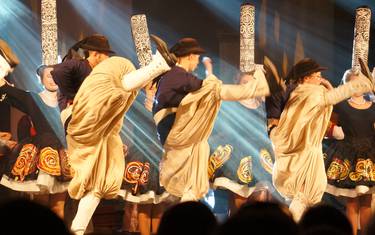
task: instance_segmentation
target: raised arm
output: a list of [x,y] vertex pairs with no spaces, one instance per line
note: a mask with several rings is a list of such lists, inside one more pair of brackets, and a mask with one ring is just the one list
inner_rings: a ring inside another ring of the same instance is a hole
[[357,78],[350,81],[345,84],[338,87],[326,91],[324,95],[324,105],[333,105],[338,103],[345,99],[349,98],[351,96],[356,93],[364,93],[372,91],[374,89],[374,85],[372,81],[361,73],[357,77]]
[[[263,70],[257,69],[252,77],[254,78],[250,80],[245,84],[240,84],[236,85],[226,84],[222,85],[220,93],[220,99],[228,101],[235,101],[258,97],[267,96],[271,93],[270,92]],[[250,76],[252,75],[247,75]]]
[[206,76],[212,75],[213,73],[213,67],[211,58],[207,57],[203,57],[202,60],[203,66],[204,64]]
[[5,102],[12,106],[29,115],[32,111],[33,113],[34,108],[36,105],[34,98],[33,98],[31,93],[14,87],[8,84],[4,78],[0,78],[0,102]]

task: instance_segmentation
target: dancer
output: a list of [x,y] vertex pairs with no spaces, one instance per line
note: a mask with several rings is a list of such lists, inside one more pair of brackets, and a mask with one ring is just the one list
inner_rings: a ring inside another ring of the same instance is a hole
[[[103,35],[95,34],[85,38],[78,42],[70,48],[68,54],[64,58],[62,63],[53,66],[52,76],[59,89],[59,104],[60,110],[63,110],[72,104],[74,98],[79,88],[84,80],[90,73],[95,66],[105,59],[109,58],[109,54],[114,53],[111,48],[107,38]],[[78,52],[80,48],[84,50],[85,58],[81,58]]]
[[[165,151],[161,163],[160,182],[170,194],[180,197],[182,201],[200,199],[207,193],[209,188],[208,169],[209,146],[207,140],[212,130],[214,122],[222,100],[238,100],[269,95],[271,89],[278,90],[279,86],[276,80],[272,77],[265,78],[262,70],[256,70],[253,81],[240,85],[224,85],[213,75],[209,75],[204,81],[199,79],[192,74],[199,62],[199,55],[205,52],[199,45],[196,39],[190,38],[182,38],[169,50],[177,59],[176,65],[168,72],[159,77],[158,87],[153,108],[154,118],[160,139]],[[270,83],[270,89],[267,83],[267,78]]]
[[[215,146],[220,143],[209,159],[209,174],[212,185],[216,188],[225,189],[229,191],[229,213],[234,214],[247,200],[267,200],[264,196],[263,190],[272,191],[271,178],[274,157],[271,142],[267,133],[266,119],[264,103],[261,99],[248,99],[237,102],[228,102],[223,104],[221,110],[225,112],[217,117],[219,122],[215,127],[218,136],[215,140],[211,139],[211,143],[215,141]],[[238,84],[245,84],[253,79],[249,74],[240,74]]]
[[[269,200],[269,194],[273,161],[272,152],[272,146],[267,134],[265,113],[264,108],[264,97],[259,97],[238,101],[240,102],[228,102],[223,104],[222,111],[222,115],[217,118],[222,119],[215,127],[220,137],[215,142],[221,144],[209,158],[209,174],[212,184],[216,188],[220,188],[227,189],[229,193],[229,214],[233,214],[248,200]],[[236,77],[235,82],[241,84],[245,84],[253,79],[250,75],[255,68],[262,68],[263,66],[255,63],[255,6],[248,3],[243,3],[240,9],[240,57],[239,70],[242,72]]]
[[[375,128],[375,106],[372,102],[365,99],[363,93],[355,93],[347,100],[341,102],[334,106],[333,112],[338,116],[338,125],[341,126],[345,134],[344,139],[335,141],[326,152],[327,155],[326,162],[328,184],[326,192],[339,197],[344,197],[346,201],[346,213],[352,224],[353,230],[353,234],[357,234],[358,224],[359,220],[362,232],[366,227],[371,215],[371,209],[372,195],[375,189]],[[346,82],[352,81],[358,77],[358,73],[349,70],[344,73],[343,81]]]
[[372,80],[360,74],[358,78],[343,85],[337,88],[333,88],[329,82],[321,76],[321,71],[325,69],[311,59],[305,58],[297,63],[290,71],[288,76],[299,84],[290,95],[290,96],[281,115],[279,123],[271,133],[271,139],[275,148],[275,162],[273,172],[273,182],[276,188],[283,197],[291,200],[290,209],[293,214],[295,219],[299,220],[306,207],[310,206],[319,202],[325,190],[327,183],[327,179],[325,174],[322,149],[322,140],[327,129],[332,110],[332,105],[337,103],[347,98],[356,93],[372,91],[374,86]]
[[[38,94],[21,90],[10,85],[4,78],[0,78],[0,92],[3,101],[25,113],[30,117],[33,129],[32,135],[25,134],[26,138],[20,139],[18,145],[9,158],[10,164],[10,169],[3,176],[1,180],[1,184],[14,190],[31,193],[40,199],[54,211],[58,215],[63,219],[64,213],[64,203],[68,182],[71,176],[70,169],[64,149],[62,138],[62,128],[56,110],[57,103],[56,94],[57,87],[54,83],[49,73],[50,70],[45,67],[41,79],[46,90]],[[26,129],[27,132],[31,129]]]
[[[133,106],[128,115],[128,119],[132,121],[127,123],[126,127],[132,134],[126,136],[129,151],[126,160],[124,179],[120,192],[120,196],[126,201],[124,213],[124,225],[133,220],[128,215],[133,214],[137,219],[139,231],[141,235],[156,234],[160,220],[166,206],[176,197],[171,196],[159,183],[159,170],[160,156],[162,156],[162,147],[157,139],[156,128],[153,121],[151,112],[156,88],[155,84],[151,82],[143,88],[140,98],[145,100],[144,107],[137,105]],[[143,13],[138,15],[133,15],[130,20],[134,44],[140,67],[144,67],[151,62],[152,58],[151,44],[146,17]],[[148,143],[147,145],[143,144],[146,138]],[[128,213],[132,211],[137,213]]]
[[75,173],[68,189],[69,195],[75,199],[80,199],[78,210],[70,228],[77,234],[83,234],[101,198],[111,199],[116,197],[119,192],[125,168],[123,147],[119,133],[121,129],[124,115],[134,100],[138,89],[144,86],[154,78],[167,71],[169,67],[158,52],[150,64],[140,69],[135,71],[133,64],[127,59],[120,57],[111,57],[103,61],[95,67],[91,73],[83,82],[73,102],[71,120],[68,125],[67,132],[68,153],[70,158],[72,167]]

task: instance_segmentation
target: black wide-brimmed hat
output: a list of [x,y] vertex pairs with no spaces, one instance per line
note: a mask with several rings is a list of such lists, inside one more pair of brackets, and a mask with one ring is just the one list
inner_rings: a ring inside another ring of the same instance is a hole
[[289,72],[286,78],[287,83],[288,82],[293,81],[298,81],[306,76],[308,76],[316,72],[319,72],[327,69],[326,67],[322,67],[314,60],[310,58],[304,58],[294,65]]
[[197,40],[193,38],[182,38],[173,46],[171,47],[169,51],[178,57],[182,57],[191,54],[202,54],[206,52],[199,44]]
[[12,50],[9,46],[4,40],[0,39],[0,53],[4,58],[10,66],[10,67],[14,67],[18,65],[19,64],[19,60],[17,56]]
[[79,46],[79,48],[95,51],[101,52],[114,53],[114,52],[111,48],[108,39],[104,36],[99,34],[95,34],[90,36],[89,36],[80,41]]

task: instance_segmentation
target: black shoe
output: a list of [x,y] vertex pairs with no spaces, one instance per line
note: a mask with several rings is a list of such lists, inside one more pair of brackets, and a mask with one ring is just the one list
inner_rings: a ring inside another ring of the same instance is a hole
[[177,60],[177,59],[174,55],[169,52],[167,45],[163,40],[155,35],[151,34],[150,37],[153,40],[157,47],[157,49],[159,52],[163,57],[166,61],[169,66],[173,66],[176,64]]
[[271,95],[278,92],[285,92],[286,88],[285,84],[282,78],[281,79],[277,71],[276,67],[272,62],[266,55],[264,58],[263,68],[264,67],[266,74],[265,72],[266,80],[267,80]]

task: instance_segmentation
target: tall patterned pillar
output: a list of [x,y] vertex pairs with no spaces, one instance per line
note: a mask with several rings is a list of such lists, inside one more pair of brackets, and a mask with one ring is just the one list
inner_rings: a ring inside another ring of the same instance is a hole
[[263,65],[257,65],[254,60],[255,54],[255,6],[247,3],[241,5],[240,14],[240,62],[239,66],[241,72],[248,72],[252,71],[258,67]]
[[140,66],[142,67],[150,63],[152,59],[152,55],[150,38],[148,30],[146,15],[142,14],[138,14],[140,15],[133,15],[131,18],[131,26],[132,34],[135,46],[136,52],[139,62]]
[[[148,28],[146,16],[147,15],[141,14],[131,16],[131,27],[132,35],[136,51],[137,56],[139,61],[140,67],[146,66],[151,62],[152,58],[151,43]],[[145,90],[144,88],[146,97],[144,103],[145,108],[150,111],[152,110],[153,102],[156,91],[156,86],[153,86],[151,81],[150,83],[146,85]]]
[[354,30],[353,50],[352,57],[352,70],[359,70],[360,68],[359,62],[358,58],[362,58],[362,59],[367,65],[368,61],[369,41],[370,36],[371,14],[371,9],[367,7],[360,7],[356,9],[355,25]]
[[42,56],[42,60],[43,64],[48,65],[56,64],[58,61],[58,42],[57,21],[56,4],[56,0],[41,0],[41,34]]

